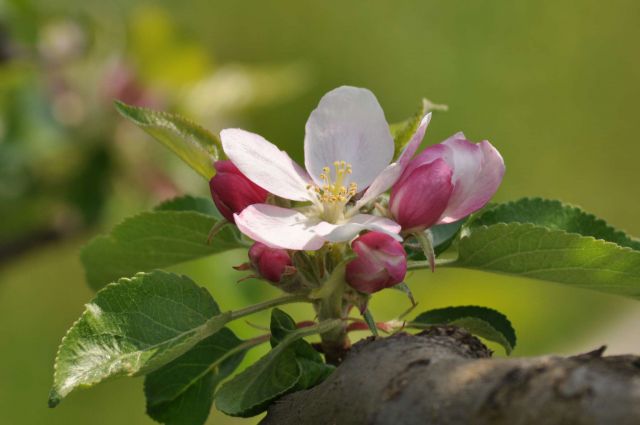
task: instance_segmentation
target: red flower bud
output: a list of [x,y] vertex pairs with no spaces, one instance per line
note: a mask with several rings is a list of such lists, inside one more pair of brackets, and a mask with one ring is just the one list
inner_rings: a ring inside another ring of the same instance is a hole
[[401,225],[404,231],[416,231],[428,228],[436,224],[447,207],[454,188],[452,184],[452,170],[443,159],[437,159],[430,163],[418,164],[419,159],[414,159],[407,168],[396,184],[392,187],[389,203],[389,209],[396,222]]
[[292,268],[292,261],[287,251],[283,249],[271,248],[264,244],[257,242],[253,244],[248,253],[251,264],[260,276],[274,283],[279,283],[288,268]]
[[368,232],[354,240],[351,244],[353,251],[357,254],[357,258],[351,261],[346,268],[346,280],[353,287],[363,293],[373,293],[402,282],[406,274],[407,266],[407,256],[402,245],[392,237],[384,233],[378,232]]
[[250,205],[265,202],[269,193],[246,178],[229,159],[215,162],[216,175],[210,181],[210,188],[213,201],[220,212],[229,222],[235,222],[233,215],[235,213],[239,213]]

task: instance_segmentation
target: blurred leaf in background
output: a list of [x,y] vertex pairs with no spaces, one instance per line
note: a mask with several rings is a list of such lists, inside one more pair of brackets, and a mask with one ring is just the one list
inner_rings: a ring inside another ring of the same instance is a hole
[[129,13],[114,5],[80,7],[69,13],[52,5],[41,7],[26,1],[12,1],[3,12],[1,32],[2,60],[0,64],[0,202],[8,207],[0,209],[0,258],[13,256],[51,240],[59,239],[100,223],[106,210],[132,211],[183,192],[186,188],[205,193],[207,188],[171,156],[159,149],[150,149],[138,130],[120,120],[114,110],[113,101],[117,99],[139,106],[152,106],[166,110],[182,111],[201,120],[214,131],[239,122],[245,109],[288,101],[303,91],[308,86],[307,69],[294,62],[254,66],[216,64],[211,51],[189,32],[175,23],[170,12],[161,6],[137,5]]

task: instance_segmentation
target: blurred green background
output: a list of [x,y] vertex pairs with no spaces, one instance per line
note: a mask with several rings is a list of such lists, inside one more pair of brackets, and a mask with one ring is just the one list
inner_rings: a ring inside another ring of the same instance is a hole
[[[640,56],[638,52],[640,3],[633,0],[565,2],[539,1],[326,1],[322,2],[272,1],[223,2],[206,0],[158,1],[0,0],[0,425],[152,423],[145,415],[141,379],[113,381],[73,395],[54,411],[45,407],[55,353],[59,340],[92,295],[85,285],[77,251],[92,235],[108,229],[127,216],[181,192],[207,195],[207,184],[136,129],[117,117],[110,104],[113,97],[162,109],[178,111],[216,131],[227,126],[240,126],[261,134],[301,160],[304,122],[324,92],[343,84],[369,87],[377,96],[391,122],[410,116],[424,96],[451,109],[434,117],[424,142],[431,145],[462,129],[471,140],[489,139],[503,154],[508,170],[496,201],[528,196],[554,197],[581,206],[634,235],[640,235],[640,193],[632,178],[640,153],[635,134],[640,94]],[[520,337],[514,355],[579,352],[607,343],[613,351],[640,350],[637,327],[640,303],[554,284],[473,272],[438,270],[435,274],[419,272],[407,279],[422,309],[472,303],[493,307],[509,315]],[[244,260],[241,251],[175,267],[209,289],[224,308],[235,308],[274,294],[273,290],[251,280],[236,286],[239,275],[229,267]],[[372,307],[377,319],[390,319],[409,306],[400,293],[378,294]],[[210,424],[254,423],[213,414]],[[241,323],[234,328],[244,337],[256,331]],[[290,308],[295,317],[304,318],[309,310]],[[265,324],[266,317],[258,316],[251,321]]]

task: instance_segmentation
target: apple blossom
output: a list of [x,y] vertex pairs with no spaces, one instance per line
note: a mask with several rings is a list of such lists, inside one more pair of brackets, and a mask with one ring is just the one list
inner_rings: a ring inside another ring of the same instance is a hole
[[395,285],[403,281],[407,270],[407,255],[402,245],[396,240],[387,234],[378,232],[368,232],[355,239],[352,243],[352,249],[357,254],[357,258],[349,262],[346,267],[346,280],[349,285],[361,292],[370,294]]
[[[361,208],[388,190],[399,177],[420,144],[431,116],[426,115],[405,149],[396,162],[391,163],[395,146],[383,112],[374,95],[367,89],[344,86],[328,92],[307,120],[304,144],[306,170],[299,166],[285,153],[259,135],[239,129],[225,129],[220,134],[224,151],[236,167],[251,181],[265,190],[281,198],[306,203],[298,208],[285,208],[264,203],[252,205],[234,214],[235,223],[244,234],[271,247],[301,250],[317,250],[327,242],[348,242],[364,230],[381,231],[399,239],[400,225],[388,218],[359,212]],[[349,202],[359,196],[357,203]]]

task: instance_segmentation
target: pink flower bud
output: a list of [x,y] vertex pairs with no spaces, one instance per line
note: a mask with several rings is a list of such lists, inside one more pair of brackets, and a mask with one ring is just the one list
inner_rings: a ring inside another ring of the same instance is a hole
[[357,258],[348,263],[346,269],[346,280],[353,287],[362,293],[373,293],[402,282],[406,274],[407,266],[407,257],[402,245],[392,237],[384,233],[378,232],[368,232],[354,240],[351,244],[353,251],[357,254]]
[[465,139],[463,133],[457,133],[443,142],[429,147],[410,161],[400,178],[391,189],[390,208],[391,212],[404,231],[419,231],[437,224],[445,224],[457,221],[482,208],[496,192],[502,180],[505,169],[504,162],[499,152],[487,141],[473,143]]
[[453,191],[452,178],[453,171],[443,159],[437,159],[430,163],[418,164],[419,158],[415,158],[409,165],[397,183],[393,186],[389,202],[389,208],[396,222],[401,225],[404,231],[415,231],[428,228],[437,223],[447,207],[450,198]]
[[216,174],[210,181],[210,188],[213,201],[220,212],[229,222],[235,222],[233,215],[235,213],[239,213],[247,207],[253,204],[264,203],[268,196],[268,192],[255,184],[245,177],[231,161],[227,160],[222,160],[215,163]]
[[260,276],[274,283],[279,283],[286,271],[292,267],[292,261],[287,251],[283,249],[271,248],[261,242],[257,242],[253,244],[248,253],[251,264]]

